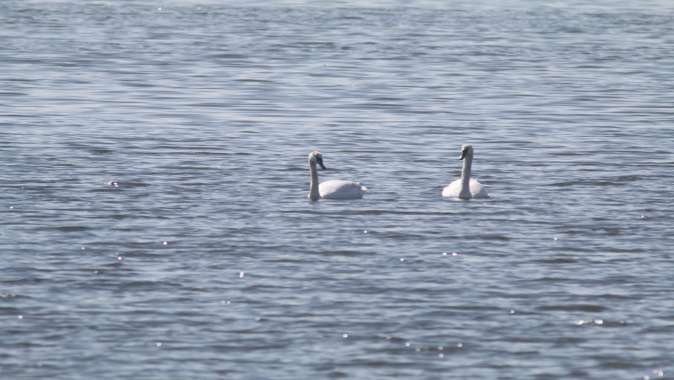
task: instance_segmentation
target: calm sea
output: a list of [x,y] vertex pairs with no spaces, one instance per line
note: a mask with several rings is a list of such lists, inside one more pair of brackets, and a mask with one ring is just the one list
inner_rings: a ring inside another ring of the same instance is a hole
[[[42,1],[4,0],[0,2],[0,378],[5,379],[584,379],[672,379],[674,366],[674,4],[670,1],[376,1],[260,2],[180,1]],[[328,169],[320,179],[358,179],[371,190],[363,200],[309,202],[307,154],[320,148]],[[441,189],[460,174],[459,148],[468,142],[475,147],[474,174],[489,190],[491,199],[466,201],[441,200]]]

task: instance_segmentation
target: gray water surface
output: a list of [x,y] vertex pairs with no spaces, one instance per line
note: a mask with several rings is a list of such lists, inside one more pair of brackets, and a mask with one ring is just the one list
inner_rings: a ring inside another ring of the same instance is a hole
[[[0,4],[0,370],[2,379],[300,379],[351,378],[614,379],[671,378],[674,368],[674,214],[674,3],[662,1],[487,2],[292,2],[244,4],[188,1],[74,2],[4,0]],[[313,149],[321,149],[328,169],[320,179],[360,179],[370,190],[363,200],[309,202],[307,155]],[[491,199],[464,202],[440,199],[440,189],[460,174],[459,147],[467,142],[475,147],[474,175],[489,188]]]

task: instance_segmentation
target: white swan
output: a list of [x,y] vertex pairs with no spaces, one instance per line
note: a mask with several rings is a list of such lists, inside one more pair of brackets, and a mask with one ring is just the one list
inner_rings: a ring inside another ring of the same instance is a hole
[[442,197],[466,199],[475,198],[488,198],[488,195],[485,186],[481,185],[475,178],[471,178],[471,174],[473,154],[473,147],[470,145],[462,145],[461,150],[461,155],[459,159],[464,161],[462,171],[461,177],[443,188]]
[[312,151],[308,156],[311,178],[310,187],[310,191],[308,196],[311,201],[316,201],[320,199],[357,199],[362,198],[367,189],[358,182],[347,181],[343,180],[331,180],[323,182],[319,184],[318,178],[317,163],[322,169],[326,169],[323,163],[323,159],[322,154],[318,151]]

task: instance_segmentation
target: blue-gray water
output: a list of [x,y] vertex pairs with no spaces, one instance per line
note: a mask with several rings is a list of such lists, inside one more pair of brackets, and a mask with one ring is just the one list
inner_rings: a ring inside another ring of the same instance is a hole
[[[612,379],[671,378],[674,367],[674,3],[662,1],[489,2],[356,2],[228,4],[190,1],[75,2],[5,0],[0,3],[0,373],[2,379],[102,379],[537,378]],[[320,148],[329,169],[320,178],[358,179],[371,189],[363,200],[309,203],[307,153]],[[459,174],[459,147],[466,142],[475,145],[474,174],[489,187],[491,199],[464,202],[441,200],[440,189]]]

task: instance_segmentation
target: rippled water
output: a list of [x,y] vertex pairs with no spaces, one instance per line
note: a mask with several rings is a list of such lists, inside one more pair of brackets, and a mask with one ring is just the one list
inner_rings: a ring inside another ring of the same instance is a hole
[[[262,3],[246,6],[192,1],[74,2],[4,0],[0,6],[0,372],[5,379],[330,378],[586,378],[627,379],[671,377],[674,367],[673,226],[674,138],[674,5],[669,2],[487,2],[386,2]],[[361,201],[309,203],[307,154],[319,147],[329,168],[320,178],[359,179],[371,190]],[[464,202],[441,200],[440,189],[460,173],[459,147],[466,142],[475,146],[474,174],[489,187],[491,199]]]

